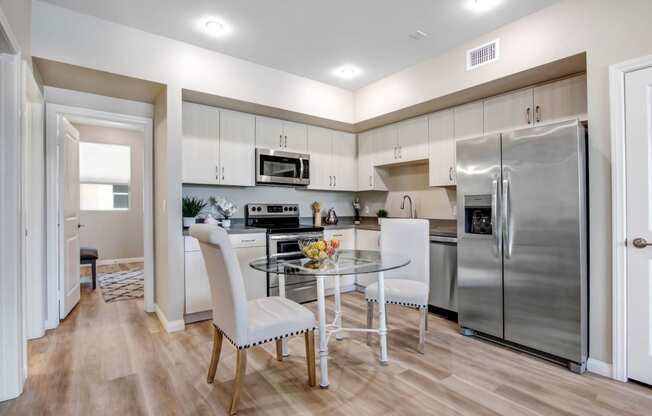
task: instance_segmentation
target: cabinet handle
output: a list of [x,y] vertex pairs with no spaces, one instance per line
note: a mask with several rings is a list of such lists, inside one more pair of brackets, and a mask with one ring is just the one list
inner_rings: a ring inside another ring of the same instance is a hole
[[242,240],[239,242],[244,243],[252,243],[256,241],[255,239],[249,239],[247,240]]
[[215,170],[215,179],[218,180],[219,180],[219,167],[220,166],[216,165]]
[[372,181],[372,177],[370,174],[369,179],[369,186],[372,187],[373,187]]
[[333,176],[333,186],[337,186],[336,177],[337,176]]
[[531,109],[529,106],[526,111],[526,118],[527,124],[532,124],[531,117]]
[[279,147],[281,147],[282,149],[283,145],[283,135],[279,135]]
[[223,165],[222,168],[222,180],[225,180],[225,169]]
[[397,150],[396,145],[393,149],[394,159],[397,159]]
[[402,159],[402,146],[399,146],[398,149],[399,158]]
[[284,147],[287,148],[287,135],[285,135],[285,138]]
[[449,169],[449,179],[451,183],[453,180],[453,169],[451,166]]
[[535,109],[536,118],[536,122],[539,123],[541,122],[541,109],[539,105],[537,105]]
[[332,178],[334,177],[330,176],[329,177],[329,186],[333,186],[333,180]]

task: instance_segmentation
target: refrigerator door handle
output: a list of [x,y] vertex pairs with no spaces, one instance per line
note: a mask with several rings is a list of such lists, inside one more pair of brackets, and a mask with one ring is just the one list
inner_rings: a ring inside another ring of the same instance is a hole
[[497,258],[500,258],[502,255],[502,229],[501,218],[498,212],[499,204],[498,200],[500,197],[500,191],[499,189],[500,183],[498,179],[494,179],[492,182],[492,208],[492,217],[493,231],[495,238],[495,253]]
[[502,220],[504,232],[504,236],[505,248],[504,250],[505,256],[508,260],[511,256],[512,246],[511,214],[511,205],[510,184],[509,180],[506,175],[504,175],[503,183],[502,210],[503,216]]

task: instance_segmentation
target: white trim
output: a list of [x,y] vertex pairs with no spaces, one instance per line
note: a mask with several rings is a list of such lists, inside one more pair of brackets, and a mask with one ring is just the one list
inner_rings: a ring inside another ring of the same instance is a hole
[[121,114],[57,104],[46,103],[46,173],[47,181],[46,185],[47,195],[46,199],[47,213],[46,221],[47,225],[47,284],[48,290],[47,297],[48,301],[46,326],[48,329],[57,327],[59,323],[59,299],[58,286],[60,270],[59,259],[59,247],[61,243],[58,236],[58,225],[61,219],[57,193],[60,185],[60,165],[57,138],[59,118],[64,117],[81,117],[92,118],[108,122],[136,125],[144,134],[143,212],[144,254],[144,309],[148,312],[154,312],[154,282],[153,189],[153,123],[151,118]]
[[[21,231],[22,203],[22,189],[21,185],[22,171],[22,141],[20,120],[21,90],[21,55],[0,54],[0,130],[0,213],[0,401],[11,399],[21,394],[26,376],[26,351],[24,293],[24,281],[22,274],[22,247],[23,235]],[[7,28],[0,14],[0,36]]]
[[[126,258],[110,259],[98,260],[96,263],[97,266],[115,265],[120,264],[126,264],[144,262],[144,257],[135,257],[133,258]],[[91,267],[91,264],[83,264],[79,267]]]
[[625,74],[652,66],[652,55],[616,64],[609,67],[610,89],[611,132],[612,188],[612,302],[613,306],[612,315],[612,378],[623,382],[627,381],[627,300],[626,296],[627,284],[627,270],[626,257],[627,253],[626,204],[626,169],[625,92]]
[[606,377],[611,378],[612,376],[612,365],[599,360],[592,358],[587,359],[587,371],[596,374]]
[[185,329],[185,322],[183,319],[174,321],[168,321],[165,315],[161,309],[160,309],[156,303],[154,306],[154,310],[161,324],[166,331],[166,332],[170,333],[182,331]]
[[19,55],[21,53],[21,49],[18,41],[11,28],[11,26],[2,9],[0,9],[0,38],[4,39],[6,44],[12,49],[8,51],[0,51],[0,53],[6,53]]

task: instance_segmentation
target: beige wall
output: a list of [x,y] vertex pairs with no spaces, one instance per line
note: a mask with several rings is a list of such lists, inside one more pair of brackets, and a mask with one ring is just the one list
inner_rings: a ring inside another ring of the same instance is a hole
[[440,219],[455,219],[456,203],[456,188],[429,188],[428,164],[399,166],[386,169],[385,183],[389,192],[363,192],[359,194],[361,200],[362,216],[375,216],[378,210],[382,208],[387,210],[390,217],[403,217],[408,216],[409,202],[405,203],[405,210],[400,208],[404,195],[410,195],[419,218]]
[[[611,202],[611,180],[608,65],[637,57],[652,54],[652,3],[648,0],[566,0],[522,19],[426,62],[416,65],[361,89],[354,94],[356,122],[409,106],[582,52],[587,54],[588,114],[590,133],[589,163],[590,221],[590,357],[609,363],[612,359]],[[501,61],[470,72],[465,71],[464,51],[469,48],[498,37],[501,41]]]
[[143,154],[144,138],[142,132],[122,129],[76,124],[75,127],[79,130],[81,140],[88,142],[128,145],[131,147],[131,172],[130,195],[130,207],[128,211],[80,211],[80,222],[85,225],[80,231],[80,245],[98,248],[99,260],[105,260],[143,257],[144,248],[143,241],[144,234],[143,229]]

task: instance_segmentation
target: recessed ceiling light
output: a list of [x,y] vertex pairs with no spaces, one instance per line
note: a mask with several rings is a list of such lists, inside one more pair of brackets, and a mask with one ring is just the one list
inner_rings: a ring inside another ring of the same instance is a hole
[[216,36],[221,34],[224,32],[225,28],[223,24],[219,22],[214,20],[210,20],[205,23],[205,28],[208,33],[212,35],[216,35]]
[[466,6],[469,9],[476,12],[485,12],[490,10],[496,7],[503,0],[467,0]]
[[197,20],[197,28],[202,32],[214,37],[220,37],[224,36],[228,34],[232,31],[231,26],[226,23],[223,19],[215,17],[205,17]]
[[333,72],[339,77],[345,79],[351,79],[356,77],[357,76],[362,72],[360,68],[350,65],[344,65],[334,70],[336,71]]

